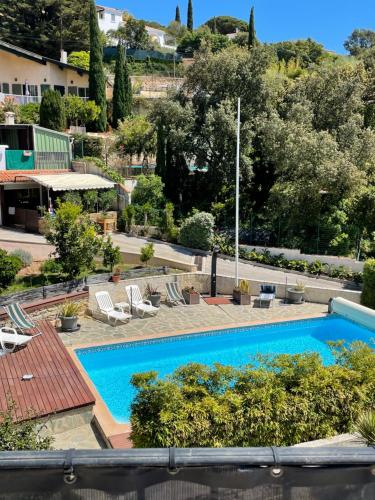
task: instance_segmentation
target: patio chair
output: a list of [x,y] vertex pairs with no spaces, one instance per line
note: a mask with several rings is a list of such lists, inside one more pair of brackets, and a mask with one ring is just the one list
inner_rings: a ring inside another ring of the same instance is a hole
[[36,330],[38,333],[32,336],[37,336],[42,334],[36,322],[32,321],[30,317],[27,314],[19,303],[14,303],[4,307],[5,310],[12,322],[18,330],[24,333],[31,330]]
[[126,313],[119,306],[115,307],[109,294],[107,291],[100,291],[95,294],[95,296],[100,313],[105,316],[111,325],[114,321],[113,326],[116,326],[117,322],[127,323],[131,318],[131,314]]
[[136,313],[142,317],[146,314],[154,316],[158,313],[159,309],[153,306],[149,300],[144,300],[139,289],[138,285],[127,285],[126,288],[126,292],[130,303],[131,311],[135,309]]
[[261,285],[261,288],[259,298],[259,302],[261,308],[264,301],[268,306],[269,307],[272,305],[274,300],[276,296],[276,287],[275,285],[263,284],[265,285]]
[[167,302],[171,304],[172,305],[179,305],[181,304],[186,305],[185,299],[180,291],[177,283],[173,282],[169,283],[166,283],[167,297]]
[[0,342],[3,352],[8,353],[13,352],[17,347],[21,347],[27,345],[36,335],[33,336],[18,334],[15,328],[2,327],[0,330]]

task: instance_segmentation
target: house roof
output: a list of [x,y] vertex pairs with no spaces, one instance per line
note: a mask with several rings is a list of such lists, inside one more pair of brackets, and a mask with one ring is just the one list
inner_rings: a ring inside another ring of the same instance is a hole
[[145,27],[149,35],[163,36],[166,35],[166,32],[163,30],[148,26]]
[[103,6],[101,5],[96,5],[97,12],[98,11],[103,11],[120,16],[122,16],[123,12],[123,11],[120,10],[115,8]]
[[71,171],[66,169],[62,170],[54,170],[8,170],[0,171],[0,184],[19,182],[30,182],[28,176],[33,175],[38,175],[45,174],[52,175],[65,174]]
[[54,64],[62,68],[72,69],[73,70],[80,74],[88,73],[88,71],[73,65],[69,64],[50,58],[40,55],[17,46],[11,44],[0,39],[0,49],[16,55],[16,56],[31,60],[40,64],[45,65],[49,62],[49,63]]
[[59,175],[51,175],[51,170],[47,173],[39,174],[41,173],[33,174],[27,173],[26,177],[31,180],[41,185],[54,191],[66,191],[100,189],[109,189],[115,187],[115,183],[97,175],[91,174],[82,174],[74,172],[64,172]]

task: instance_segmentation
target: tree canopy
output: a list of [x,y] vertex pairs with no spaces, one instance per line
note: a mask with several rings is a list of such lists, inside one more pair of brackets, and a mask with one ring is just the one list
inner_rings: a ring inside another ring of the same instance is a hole
[[231,34],[236,32],[236,30],[241,31],[246,31],[248,27],[247,23],[245,21],[229,16],[217,16],[209,19],[205,24],[214,32],[214,26],[216,26],[216,32],[223,35]]

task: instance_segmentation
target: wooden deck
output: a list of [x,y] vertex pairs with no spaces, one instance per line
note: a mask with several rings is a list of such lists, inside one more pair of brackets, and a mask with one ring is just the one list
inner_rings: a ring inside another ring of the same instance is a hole
[[[29,419],[31,411],[33,418],[94,404],[95,398],[73,362],[69,354],[52,325],[46,321],[40,321],[39,326],[43,334],[35,338],[24,348],[16,352],[0,357],[0,411],[7,410],[7,400],[13,400],[17,406],[16,415],[17,420]],[[28,381],[22,381],[22,376],[26,374],[32,374],[33,378]]]

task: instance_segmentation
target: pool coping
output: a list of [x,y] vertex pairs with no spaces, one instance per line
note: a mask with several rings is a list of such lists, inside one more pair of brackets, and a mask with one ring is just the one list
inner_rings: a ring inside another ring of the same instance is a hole
[[119,339],[107,341],[84,343],[66,347],[74,363],[85,381],[95,396],[95,404],[93,410],[94,416],[100,431],[108,444],[111,445],[111,437],[115,436],[124,435],[131,448],[130,434],[131,432],[131,423],[124,424],[116,422],[109,409],[77,356],[76,351],[80,349],[92,348],[125,343],[165,338],[178,336],[204,333],[209,331],[229,329],[280,323],[285,323],[293,321],[322,318],[330,315],[327,313],[317,313],[313,314],[287,318],[267,320],[260,320],[242,323],[230,323],[216,326],[212,325],[207,327],[184,330],[180,330],[173,332],[164,332],[156,334],[142,334],[140,338]]

